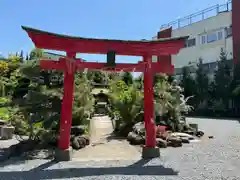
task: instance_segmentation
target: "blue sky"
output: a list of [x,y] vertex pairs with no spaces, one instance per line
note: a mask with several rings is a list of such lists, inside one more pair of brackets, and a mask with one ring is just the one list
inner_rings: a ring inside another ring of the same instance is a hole
[[[1,10],[0,17],[1,26],[0,31],[0,51],[5,57],[10,52],[16,52],[22,50],[26,53],[30,51],[33,47],[31,40],[21,28],[21,25],[29,26],[53,32],[86,37],[117,39],[130,39],[134,40],[145,39],[151,39],[159,30],[161,25],[206,8],[213,5],[225,3],[227,0],[147,0],[43,0],[39,1],[27,0],[0,0],[0,6]],[[81,55],[81,57],[93,61],[105,61],[105,56],[97,55]],[[136,62],[140,57],[117,57],[117,62]]]

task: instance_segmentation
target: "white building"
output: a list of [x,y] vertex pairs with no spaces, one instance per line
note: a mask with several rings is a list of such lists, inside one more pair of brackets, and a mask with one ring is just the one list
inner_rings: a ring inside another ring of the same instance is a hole
[[[184,36],[189,36],[189,39],[186,41],[185,48],[181,49],[177,55],[172,55],[172,62],[175,66],[176,70],[175,71],[176,75],[181,74],[182,67],[187,66],[193,66],[198,62],[199,58],[203,58],[203,62],[210,71],[216,68],[216,62],[219,58],[220,52],[222,47],[227,53],[227,58],[232,61],[233,57],[233,53],[232,32],[232,11],[231,0],[225,4],[213,6],[204,10],[190,15],[181,19],[174,21],[162,26],[159,35],[167,28],[172,27],[172,29],[169,36],[173,37]],[[153,57],[153,61],[157,61],[157,57]],[[160,37],[158,36],[152,38],[155,39]]]

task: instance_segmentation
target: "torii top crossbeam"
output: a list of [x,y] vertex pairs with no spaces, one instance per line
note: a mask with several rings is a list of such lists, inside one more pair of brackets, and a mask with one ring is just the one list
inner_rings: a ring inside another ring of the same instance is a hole
[[144,40],[140,41],[132,40],[119,40],[101,39],[85,38],[81,37],[69,36],[53,33],[32,28],[24,26],[22,27],[28,34],[37,48],[48,49],[69,52],[75,52],[93,54],[106,54],[110,50],[114,50],[117,55],[146,56],[144,55],[159,56],[164,55],[177,54],[180,48],[184,47],[184,40],[188,37],[165,38],[157,40]]

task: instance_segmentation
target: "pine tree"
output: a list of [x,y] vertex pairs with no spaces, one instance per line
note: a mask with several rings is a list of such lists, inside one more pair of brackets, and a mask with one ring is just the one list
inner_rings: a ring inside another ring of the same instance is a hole
[[215,89],[215,94],[216,100],[221,101],[223,102],[226,108],[228,108],[229,99],[231,95],[231,90],[230,92],[231,86],[231,82],[232,78],[231,73],[231,67],[228,65],[227,54],[222,48],[220,54],[220,55],[217,67],[217,70],[215,71],[214,82]]
[[[189,67],[185,66],[187,67],[183,67],[182,72],[182,78],[181,83],[180,83],[184,90],[184,92],[183,92],[185,97],[189,97],[192,96],[196,97],[197,90],[196,83],[192,76],[191,76]],[[190,99],[193,101],[194,99],[195,98]]]
[[29,55],[27,53],[25,59],[26,61],[29,60]]
[[203,59],[201,58],[199,58],[199,62],[197,64],[196,76],[195,81],[196,81],[197,89],[196,95],[197,101],[199,105],[203,102],[206,102],[206,99],[208,99],[208,90],[209,80],[207,75],[207,71],[204,68],[203,63]]
[[133,83],[133,78],[132,73],[128,72],[125,72],[122,77],[122,80],[128,85],[134,84]]
[[24,57],[23,53],[24,55],[23,50],[21,50],[19,57],[20,55],[20,62],[23,62],[24,58]]
[[[57,79],[63,79],[63,73],[56,71],[45,71],[41,69],[37,61],[38,60],[32,60],[22,65],[20,70],[22,78],[18,83],[19,85],[16,89],[13,99],[14,104],[19,107],[19,112],[24,114],[25,120],[29,120],[31,113],[31,123],[40,123],[46,129],[51,129],[58,130],[60,119],[61,106],[63,91],[63,83],[59,81],[55,81],[56,78],[50,78],[54,76],[59,78]],[[76,74],[75,79],[75,89],[73,107],[73,125],[79,125],[85,123],[87,118],[91,112],[93,104],[90,86],[88,82],[86,77],[81,74]]]

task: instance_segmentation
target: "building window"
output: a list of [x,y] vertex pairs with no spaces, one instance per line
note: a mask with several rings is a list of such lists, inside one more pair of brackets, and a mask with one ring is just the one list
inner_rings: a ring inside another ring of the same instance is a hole
[[188,47],[195,46],[196,44],[196,39],[194,38],[190,39],[188,41]]
[[223,31],[222,30],[217,32],[218,40],[222,40],[223,38]]
[[201,44],[209,43],[214,42],[220,40],[222,40],[224,37],[223,30],[218,30],[213,32],[212,32],[199,36],[201,37],[200,41],[201,39]]
[[191,47],[196,45],[196,39],[194,38],[192,38],[185,41],[185,47]]
[[212,33],[207,34],[207,43],[210,43],[218,40],[217,33],[216,32],[212,32]]
[[202,35],[201,38],[201,44],[205,44],[206,42],[206,35]]

